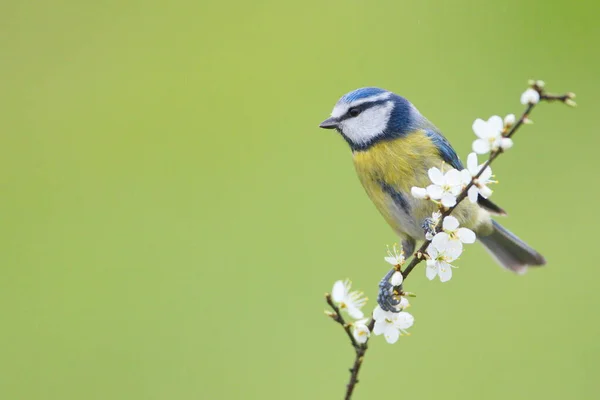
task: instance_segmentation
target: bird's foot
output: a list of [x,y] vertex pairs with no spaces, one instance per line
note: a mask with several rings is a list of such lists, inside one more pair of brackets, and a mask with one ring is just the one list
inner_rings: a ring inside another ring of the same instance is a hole
[[436,229],[438,222],[439,221],[432,218],[425,218],[421,226],[425,232],[425,236],[427,240],[432,240],[436,233]]
[[385,311],[396,312],[402,311],[398,307],[400,304],[400,295],[402,292],[402,285],[398,286],[393,286],[391,282],[391,277],[396,271],[395,269],[391,269],[382,279],[379,284],[379,290],[377,298],[378,305]]

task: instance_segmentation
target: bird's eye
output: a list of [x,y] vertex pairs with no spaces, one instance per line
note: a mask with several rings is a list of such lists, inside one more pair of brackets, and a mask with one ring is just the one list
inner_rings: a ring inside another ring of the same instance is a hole
[[361,111],[357,108],[351,108],[348,110],[348,114],[352,117],[355,117],[359,115]]

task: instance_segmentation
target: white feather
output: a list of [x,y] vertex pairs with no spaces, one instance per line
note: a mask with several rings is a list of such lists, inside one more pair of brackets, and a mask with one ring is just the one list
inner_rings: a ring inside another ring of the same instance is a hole
[[340,124],[340,128],[344,135],[357,144],[365,144],[375,137],[381,134],[386,128],[394,106],[393,101],[389,101],[382,104],[370,108],[362,112],[356,117],[343,120]]

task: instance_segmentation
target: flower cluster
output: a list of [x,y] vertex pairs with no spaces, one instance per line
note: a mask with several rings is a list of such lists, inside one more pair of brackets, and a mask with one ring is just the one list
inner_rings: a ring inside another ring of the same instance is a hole
[[[332,291],[331,298],[341,311],[346,311],[348,315],[356,320],[348,325],[352,327],[352,335],[358,344],[366,343],[370,336],[371,332],[369,329],[369,320],[364,318],[364,314],[361,308],[365,305],[367,301],[362,292],[351,290],[351,283],[349,280],[341,281],[335,281]],[[407,329],[413,325],[414,319],[412,315],[403,310],[411,305],[406,297],[401,297],[399,303],[396,308],[398,312],[391,312],[383,311],[378,305],[374,310],[372,315],[373,321],[373,333],[376,335],[383,335],[388,343],[394,343],[398,340],[399,336],[408,334]],[[390,279],[391,284],[396,287],[402,284],[403,277],[400,269],[405,262],[404,253],[401,246],[394,245],[391,251],[388,247],[388,256],[384,257],[385,261],[394,266],[396,270],[392,275]]]

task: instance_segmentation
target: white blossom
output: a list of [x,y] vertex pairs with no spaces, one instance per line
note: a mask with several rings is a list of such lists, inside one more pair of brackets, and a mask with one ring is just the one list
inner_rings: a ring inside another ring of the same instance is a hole
[[403,276],[401,272],[399,271],[395,271],[391,278],[391,284],[394,286],[399,286],[402,284],[403,280]]
[[361,344],[366,343],[370,335],[369,329],[367,325],[367,319],[362,319],[353,323],[353,336],[357,342]]
[[365,304],[367,300],[363,295],[363,293],[358,291],[350,291],[351,287],[351,283],[349,280],[341,281],[335,281],[332,291],[332,298],[334,302],[336,302],[341,310],[346,310],[351,317],[357,319],[363,318],[364,315],[361,309]]
[[498,116],[492,116],[486,121],[479,119],[475,120],[472,127],[474,132],[479,139],[476,139],[473,143],[472,147],[475,152],[479,154],[485,154],[491,151],[495,151],[501,148],[505,150],[512,147],[513,143],[511,139],[502,136],[504,125],[502,118]]
[[445,282],[451,279],[453,266],[450,263],[457,259],[462,252],[462,242],[455,240],[450,240],[449,235],[442,235],[438,234],[433,239],[427,250],[430,259],[427,260],[426,275],[429,280],[432,280],[439,275],[441,281]]
[[409,313],[402,311],[397,313],[384,311],[378,305],[373,312],[373,318],[375,321],[373,332],[376,335],[383,335],[388,343],[392,344],[396,342],[401,334],[409,334],[406,330],[412,326],[414,322],[414,317]]
[[404,252],[401,246],[399,250],[396,244],[393,247],[393,251],[390,251],[390,249],[387,250],[388,256],[384,257],[385,261],[394,266],[400,265],[404,265],[405,259]]
[[525,92],[522,93],[520,100],[521,104],[525,105],[530,104],[536,104],[538,103],[540,99],[540,95],[538,91],[532,88],[528,88]]
[[[493,177],[491,167],[487,166],[480,176],[474,182],[473,186],[470,187],[468,191],[468,198],[472,203],[476,203],[478,199],[478,194],[485,198],[488,198],[493,192],[487,185],[488,183],[497,183],[489,178]],[[467,185],[471,180],[471,179],[477,175],[483,166],[483,164],[479,165],[476,153],[470,153],[467,158],[467,169],[461,171],[464,184]]]
[[437,168],[434,167],[429,169],[428,175],[433,184],[428,186],[426,190],[430,198],[436,200],[441,200],[442,205],[446,207],[453,207],[456,203],[456,198],[460,193],[462,189],[462,184],[461,173],[455,169],[448,170],[445,174]]
[[456,241],[461,244],[460,246],[462,250],[462,243],[467,244],[471,244],[475,242],[476,238],[475,233],[471,230],[467,228],[463,227],[459,228],[459,223],[458,219],[453,216],[448,216],[444,218],[442,226],[442,231],[437,234],[434,238],[437,244],[449,242]]

